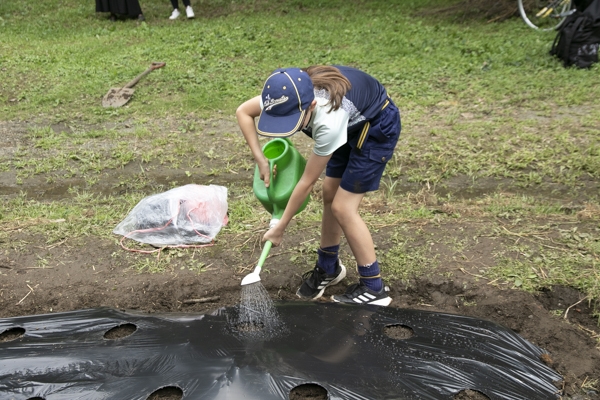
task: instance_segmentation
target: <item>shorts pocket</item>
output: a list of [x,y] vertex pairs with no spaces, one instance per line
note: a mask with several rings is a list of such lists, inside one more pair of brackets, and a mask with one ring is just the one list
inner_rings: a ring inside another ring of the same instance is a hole
[[386,163],[392,158],[394,151],[393,149],[373,148],[371,148],[369,152],[369,159],[372,161],[380,163]]
[[393,147],[394,147],[400,135],[401,125],[400,115],[398,109],[394,106],[391,103],[386,109],[382,111],[378,117],[373,121],[369,131],[369,139],[379,144],[388,143]]

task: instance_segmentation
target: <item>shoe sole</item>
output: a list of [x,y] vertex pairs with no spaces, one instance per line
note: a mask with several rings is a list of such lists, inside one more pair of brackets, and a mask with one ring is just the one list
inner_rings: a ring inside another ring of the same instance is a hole
[[316,300],[320,298],[323,294],[326,288],[330,286],[332,286],[338,283],[346,277],[346,269],[344,265],[340,263],[341,271],[339,275],[333,280],[326,285],[318,292],[312,297],[308,297],[302,296],[299,292],[300,289],[297,290],[296,295],[300,298],[306,300]]
[[346,304],[367,305],[387,306],[392,302],[392,298],[388,296],[388,297],[370,302],[367,303],[354,301],[352,303],[348,302],[343,302],[336,299],[335,300],[335,295],[330,297],[333,302]]

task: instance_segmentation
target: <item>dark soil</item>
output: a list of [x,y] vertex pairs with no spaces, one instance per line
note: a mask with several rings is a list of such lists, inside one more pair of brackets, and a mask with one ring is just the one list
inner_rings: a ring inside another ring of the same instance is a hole
[[[0,287],[0,317],[49,313],[105,306],[126,310],[137,310],[147,312],[182,312],[205,313],[222,306],[232,306],[240,302],[240,281],[244,274],[236,273],[237,267],[227,256],[212,255],[211,261],[215,267],[211,272],[198,275],[179,271],[163,274],[138,273],[123,265],[115,265],[110,254],[121,251],[114,242],[91,240],[77,246],[66,245],[49,250],[64,262],[59,266],[41,269],[29,267],[36,254],[45,247],[43,238],[26,237],[30,244],[27,249],[4,255],[2,261],[3,272]],[[516,290],[502,289],[489,285],[448,265],[449,276],[417,279],[409,288],[400,283],[391,283],[393,302],[391,306],[441,311],[492,320],[511,329],[550,353],[546,363],[565,378],[560,388],[565,398],[582,399],[599,399],[598,393],[581,389],[583,382],[600,376],[600,352],[597,347],[598,326],[588,302],[579,302],[583,295],[567,287],[555,287],[535,295]],[[286,249],[282,248],[273,250],[268,262],[272,271],[283,271],[262,276],[262,282],[274,299],[295,300],[295,291],[300,282],[299,273],[290,274],[284,257],[279,257]],[[409,329],[395,326],[391,334],[400,338],[411,333]],[[461,392],[459,399],[482,399],[481,394]],[[194,303],[188,301],[202,297],[218,298],[216,302]],[[309,388],[304,397],[290,397],[296,399],[316,399],[313,388]],[[327,294],[341,293],[344,289],[343,284],[330,289]],[[567,317],[557,316],[551,312],[569,309]],[[456,225],[441,228],[455,233]],[[6,332],[13,337],[19,332]],[[171,399],[171,397],[155,397],[155,399]],[[247,254],[248,261],[256,256]],[[89,266],[93,260],[95,272]],[[486,247],[477,250],[486,253]],[[15,238],[24,239],[18,233]],[[352,277],[343,283],[351,283]]]
[[[0,258],[0,318],[102,307],[155,313],[173,312],[206,313],[218,308],[237,305],[240,301],[240,282],[257,260],[261,249],[241,246],[249,237],[229,238],[227,244],[218,238],[216,245],[194,252],[194,257],[210,265],[207,271],[199,273],[175,267],[165,273],[140,273],[130,268],[133,256],[118,246],[118,237],[111,240],[91,235],[83,239],[67,240],[56,245],[48,245],[45,237],[15,228],[11,232],[10,243],[3,243]],[[549,355],[544,361],[565,379],[557,385],[562,399],[585,400],[600,399],[597,389],[600,370],[599,329],[592,304],[584,300],[582,294],[568,287],[555,287],[533,294],[493,284],[479,277],[479,266],[491,264],[490,260],[500,243],[488,237],[481,236],[464,248],[458,258],[455,251],[441,245],[443,238],[454,237],[458,240],[471,241],[480,227],[491,221],[458,219],[454,221],[432,223],[406,228],[422,239],[413,246],[423,246],[438,242],[430,251],[440,264],[435,274],[415,277],[408,282],[390,281],[392,307],[410,308],[459,314],[493,321],[511,329],[529,341],[547,351]],[[295,295],[303,271],[312,268],[314,257],[310,254],[306,266],[291,265],[289,254],[291,246],[314,239],[305,235],[306,230],[298,230],[292,235],[287,235],[282,246],[272,249],[262,276],[262,282],[274,300],[298,300]],[[320,386],[308,385],[289,397],[295,400],[325,399]],[[374,241],[379,244],[378,251],[384,251],[392,230],[384,227],[374,232]],[[164,388],[161,393],[153,393],[151,400],[180,399],[182,395],[177,388]],[[349,269],[349,276],[340,285],[327,289],[325,301],[333,294],[342,293],[347,285],[355,281],[357,274]],[[462,391],[455,399],[486,399],[483,394],[472,391]],[[578,226],[581,232],[598,228],[597,222],[581,220]],[[399,340],[411,335],[409,327],[392,327]],[[23,332],[8,331],[0,334],[0,341],[11,340]],[[251,185],[250,174],[239,174],[237,179]],[[386,212],[385,205],[373,204],[370,211]],[[41,257],[52,262],[41,267],[38,261]],[[130,334],[125,326],[116,335]],[[36,184],[35,190],[44,193],[43,185]],[[345,246],[343,255],[349,259],[349,249]],[[163,250],[163,257],[171,250]]]

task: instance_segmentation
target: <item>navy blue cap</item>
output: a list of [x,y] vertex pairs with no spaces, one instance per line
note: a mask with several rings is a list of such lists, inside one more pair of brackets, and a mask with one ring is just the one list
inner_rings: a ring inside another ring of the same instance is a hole
[[314,99],[314,91],[312,81],[306,72],[297,68],[285,68],[275,70],[267,79],[262,90],[261,99],[263,107],[257,125],[257,132],[261,135],[271,137],[285,137],[290,136],[299,131],[307,110]]

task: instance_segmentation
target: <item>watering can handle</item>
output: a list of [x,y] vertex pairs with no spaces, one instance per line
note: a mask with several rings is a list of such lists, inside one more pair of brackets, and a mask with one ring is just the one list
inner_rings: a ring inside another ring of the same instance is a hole
[[270,178],[271,184],[274,181],[277,175],[277,164],[274,164],[272,169],[271,172],[271,180]]

